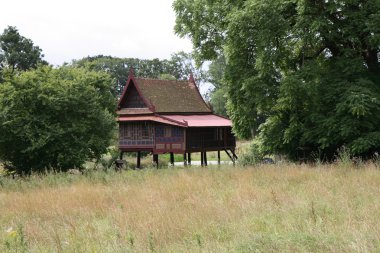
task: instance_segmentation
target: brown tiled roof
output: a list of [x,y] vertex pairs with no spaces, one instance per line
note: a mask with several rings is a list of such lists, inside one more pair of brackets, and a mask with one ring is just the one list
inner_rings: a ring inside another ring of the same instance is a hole
[[194,83],[190,81],[159,80],[153,79],[148,79],[136,78],[135,80],[143,96],[149,103],[153,105],[156,112],[159,113],[211,113],[211,111],[204,101]]

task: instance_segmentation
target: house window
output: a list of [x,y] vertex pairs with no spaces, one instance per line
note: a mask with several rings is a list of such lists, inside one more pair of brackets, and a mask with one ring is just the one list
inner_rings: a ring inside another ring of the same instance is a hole
[[141,127],[142,131],[142,139],[148,139],[149,137],[149,128],[147,124],[145,123],[143,124],[142,125],[142,129]]
[[156,137],[163,137],[164,135],[164,127],[160,126],[157,126],[155,129],[155,133]]
[[124,139],[124,130],[125,126],[121,125],[120,125],[119,129],[119,133],[120,139]]
[[131,137],[131,128],[129,124],[121,124],[119,129],[120,133],[121,140],[122,139],[130,139]]
[[164,129],[164,137],[171,137],[171,127],[167,126],[165,126]]
[[181,137],[183,136],[183,132],[181,128],[177,127],[172,127],[172,136],[175,137]]

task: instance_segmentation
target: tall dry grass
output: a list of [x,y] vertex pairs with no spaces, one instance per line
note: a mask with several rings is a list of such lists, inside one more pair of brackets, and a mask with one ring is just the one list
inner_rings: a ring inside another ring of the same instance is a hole
[[336,165],[323,165],[315,166],[284,164],[255,167],[221,167],[173,169],[114,172],[96,172],[79,176],[62,174],[14,180],[2,180],[0,194],[0,252],[126,252],[334,252],[380,252],[380,170],[373,164],[367,164],[359,168]]

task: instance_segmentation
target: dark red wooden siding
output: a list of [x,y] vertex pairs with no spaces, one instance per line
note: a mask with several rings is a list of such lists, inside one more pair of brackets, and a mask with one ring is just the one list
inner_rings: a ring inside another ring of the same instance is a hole
[[119,122],[119,147],[129,148],[144,147],[148,147],[153,148],[154,144],[154,126],[153,122],[144,121],[146,122]]
[[155,153],[177,152],[181,152],[185,150],[185,129],[180,127],[156,123],[155,128]]

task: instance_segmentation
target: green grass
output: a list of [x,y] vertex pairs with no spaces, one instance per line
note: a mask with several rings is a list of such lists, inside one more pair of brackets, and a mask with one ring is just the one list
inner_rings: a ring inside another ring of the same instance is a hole
[[0,252],[282,252],[380,252],[380,171],[376,164],[370,163],[358,166],[340,163],[329,165],[299,165],[285,164],[252,167],[200,167],[184,168],[131,170],[119,172],[112,171],[90,170],[82,175],[72,175],[68,173],[49,174],[44,176],[34,175],[28,178],[0,178]]

